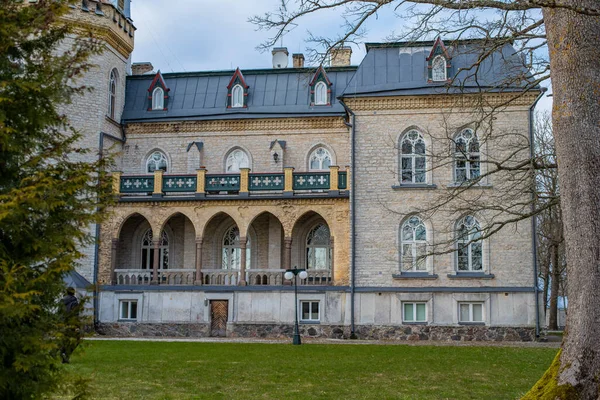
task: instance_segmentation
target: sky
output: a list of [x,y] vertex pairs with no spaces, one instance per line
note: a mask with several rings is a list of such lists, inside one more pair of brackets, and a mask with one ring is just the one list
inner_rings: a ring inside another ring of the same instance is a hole
[[[256,26],[247,21],[250,16],[277,10],[280,0],[131,0],[131,16],[137,29],[135,35],[135,49],[133,53],[133,62],[150,61],[156,70],[163,72],[177,72],[233,69],[272,68],[272,56],[270,52],[261,52],[255,48],[271,36],[275,32],[258,31]],[[277,45],[287,47],[290,54],[290,65],[292,53],[307,53],[306,49],[311,45],[304,40],[308,37],[308,31],[324,36],[332,36],[340,30],[342,22],[335,10],[316,14],[302,20],[300,25],[286,35]],[[385,41],[390,34],[402,28],[402,20],[397,18],[390,12],[382,12],[374,18],[365,26],[367,33],[363,41],[370,42]],[[353,45],[352,64],[357,66],[365,55],[364,44]],[[544,97],[537,108],[548,109],[551,105],[551,98]]]

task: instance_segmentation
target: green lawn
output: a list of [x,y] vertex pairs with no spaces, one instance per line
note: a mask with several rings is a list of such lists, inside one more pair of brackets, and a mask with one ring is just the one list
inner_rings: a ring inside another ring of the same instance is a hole
[[73,372],[90,378],[93,394],[99,399],[384,399],[515,399],[528,390],[550,364],[557,350],[546,348],[475,347],[386,345],[340,345],[306,344],[299,346],[284,344],[102,341],[87,343],[83,349],[78,349],[67,368]]

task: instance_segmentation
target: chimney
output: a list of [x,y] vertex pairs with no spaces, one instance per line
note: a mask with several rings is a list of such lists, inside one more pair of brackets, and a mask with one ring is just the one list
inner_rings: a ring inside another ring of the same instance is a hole
[[351,57],[352,51],[351,47],[347,46],[341,46],[339,47],[333,48],[330,50],[331,58],[330,57],[331,62],[330,63],[332,67],[343,66],[351,66]]
[[305,59],[303,54],[301,53],[297,53],[292,55],[293,63],[293,67],[296,68],[303,68]]
[[131,67],[133,76],[134,75],[142,75],[148,72],[152,72],[153,71],[153,67],[152,63],[148,62],[139,62],[137,63],[133,63]]
[[287,68],[288,64],[288,55],[289,55],[288,51],[286,47],[275,47],[277,48],[273,48],[272,52],[273,58],[273,68],[276,69]]

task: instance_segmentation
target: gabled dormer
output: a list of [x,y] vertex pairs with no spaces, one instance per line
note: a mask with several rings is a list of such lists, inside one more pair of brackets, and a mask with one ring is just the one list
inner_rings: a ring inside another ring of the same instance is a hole
[[246,83],[242,73],[238,67],[234,73],[227,87],[228,91],[227,98],[227,108],[247,108],[248,89],[249,87]]
[[326,106],[331,105],[331,88],[332,84],[328,78],[324,69],[321,64],[317,70],[310,83],[309,82],[310,92],[310,106]]
[[148,94],[149,106],[148,111],[166,111],[168,106],[169,94],[168,94],[170,90],[167,86],[159,69],[159,71],[156,74],[149,88],[148,87],[149,96]]
[[451,80],[450,69],[451,71],[451,57],[440,36],[435,41],[427,60],[428,72],[428,83],[438,83],[436,82],[444,83]]

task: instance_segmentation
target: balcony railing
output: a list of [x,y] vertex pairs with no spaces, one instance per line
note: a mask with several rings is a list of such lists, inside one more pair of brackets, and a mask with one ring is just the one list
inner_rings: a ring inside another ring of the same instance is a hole
[[[158,279],[157,284],[162,285],[192,285],[197,284],[223,286],[235,286],[239,284],[239,278],[240,272],[236,270],[212,269],[204,269],[201,271],[202,277],[201,281],[196,281],[196,274],[194,269],[160,269],[157,271]],[[266,285],[272,286],[283,285],[290,282],[285,280],[284,275],[285,269],[251,269],[246,271],[246,283],[253,286]],[[147,285],[152,283],[153,270],[149,269],[115,269],[115,281],[116,285]],[[299,285],[331,285],[332,281],[331,272],[327,270],[307,270],[308,276],[306,279],[297,281]]]
[[179,196],[187,194],[199,197],[225,195],[238,195],[242,197],[254,195],[259,196],[280,193],[285,197],[299,194],[320,193],[339,194],[349,190],[348,171],[340,171],[338,166],[332,166],[329,171],[307,172],[294,172],[294,168],[284,168],[284,173],[250,173],[250,169],[244,168],[237,174],[207,174],[206,169],[199,169],[196,174],[187,174],[167,175],[160,171],[156,171],[151,175],[123,175],[119,172],[113,172],[113,190],[120,195],[128,195]]

